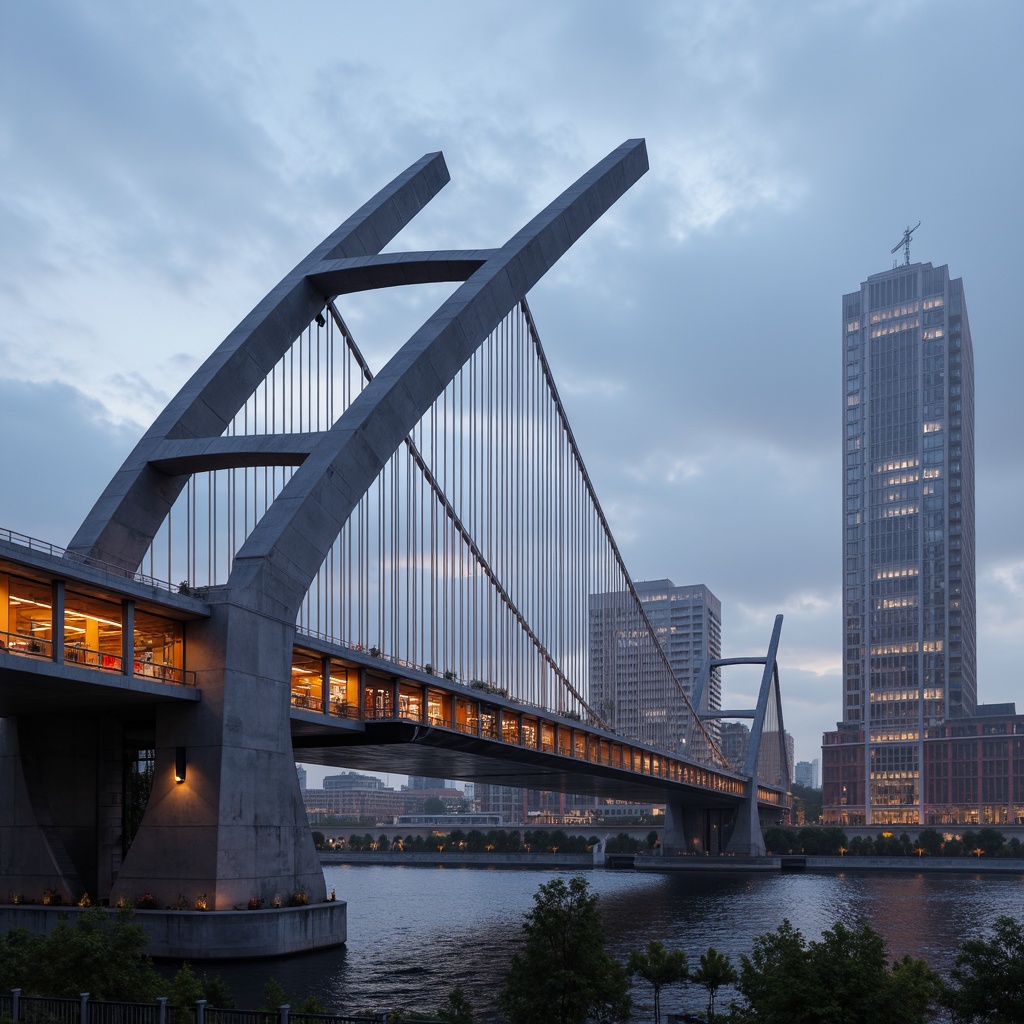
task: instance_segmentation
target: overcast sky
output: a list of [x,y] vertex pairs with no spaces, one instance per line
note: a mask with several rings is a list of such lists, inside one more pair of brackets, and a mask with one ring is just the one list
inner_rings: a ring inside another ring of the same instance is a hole
[[[980,699],[1024,701],[1019,665],[1024,626],[1024,446],[1018,405],[1024,366],[1020,323],[1024,145],[1024,4],[865,0],[861,2],[537,3],[154,2],[135,4],[27,0],[0,7],[0,435],[4,440],[0,525],[65,544],[129,448],[192,371],[279,278],[367,198],[425,152],[443,150],[453,179],[391,248],[498,246],[583,172],[627,138],[645,136],[652,169],[531,293],[529,298],[581,449],[633,577],[705,583],[722,599],[725,655],[763,654],[776,612],[786,614],[780,658],[785,714],[800,760],[819,756],[821,734],[841,717],[840,296],[886,268],[905,226],[921,221],[910,254],[964,279],[976,360],[977,550]],[[434,308],[444,293],[427,288],[413,295],[380,294],[343,305],[347,321],[377,367]],[[744,703],[744,692],[725,675],[726,703]]]

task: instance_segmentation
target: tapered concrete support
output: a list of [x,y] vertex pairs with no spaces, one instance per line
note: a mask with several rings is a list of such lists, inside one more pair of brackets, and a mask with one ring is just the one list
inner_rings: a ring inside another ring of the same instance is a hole
[[662,851],[665,856],[705,853],[705,814],[703,809],[677,801],[668,801],[665,807],[665,822],[662,840]]
[[[290,736],[289,685],[294,626],[265,611],[235,603],[224,588],[210,592],[211,618],[189,631],[189,664],[195,667],[203,701],[192,706],[161,709],[157,721],[157,756],[152,793],[142,822],[112,890],[112,899],[151,893],[159,906],[172,906],[181,898],[191,908],[203,897],[209,909],[229,910],[258,897],[268,905],[302,890],[312,903],[326,900],[325,882],[312,840],[298,782]],[[184,782],[175,779],[178,749],[183,751]]]
[[120,732],[90,720],[49,717],[45,719],[0,719],[0,876],[7,891],[0,893],[0,899],[41,901],[47,889],[66,903],[75,903],[87,889],[95,895],[99,860],[109,853],[107,845],[110,839],[98,797],[107,742],[119,743]]
[[761,826],[756,796],[757,790],[756,775],[750,782],[749,795],[744,799],[737,811],[734,828],[726,847],[726,852],[739,856],[765,856],[766,848]]

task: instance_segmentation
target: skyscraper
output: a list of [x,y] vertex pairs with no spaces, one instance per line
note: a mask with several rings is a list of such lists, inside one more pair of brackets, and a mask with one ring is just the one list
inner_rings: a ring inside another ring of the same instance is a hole
[[[633,605],[626,593],[609,593],[590,596],[590,699],[594,708],[622,734],[670,749],[683,750],[681,739],[687,735],[688,716],[681,703],[672,699],[673,684],[666,683],[666,694],[642,708],[638,699],[638,660],[644,656],[644,637],[637,634],[629,610]],[[670,579],[634,583],[635,589],[651,627],[688,699],[692,696],[707,662],[721,657],[721,601],[704,585],[677,587]],[[698,713],[721,708],[720,669],[709,674],[709,683],[702,693]],[[717,722],[710,726],[717,733]]]
[[826,734],[822,757],[826,799],[847,823],[914,823],[927,821],[924,742],[928,728],[975,714],[977,704],[975,594],[973,349],[961,279],[949,279],[948,267],[916,263],[871,276],[842,300],[843,399],[843,539],[844,627],[843,716],[836,733]]

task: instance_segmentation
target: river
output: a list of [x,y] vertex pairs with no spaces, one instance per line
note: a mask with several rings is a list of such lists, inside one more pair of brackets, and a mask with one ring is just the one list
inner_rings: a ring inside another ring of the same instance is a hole
[[[326,881],[348,905],[348,946],[270,962],[216,965],[214,969],[231,985],[240,1006],[258,1006],[265,978],[273,976],[291,992],[316,995],[340,1013],[397,1008],[434,1011],[454,985],[460,984],[481,1016],[493,1010],[510,958],[520,940],[522,918],[540,884],[563,872],[541,869],[447,868],[372,866],[325,866]],[[839,921],[851,927],[866,921],[882,934],[893,957],[909,954],[923,958],[942,974],[947,972],[963,939],[981,934],[1000,913],[1024,919],[1024,878],[1017,876],[837,874],[703,874],[592,870],[585,875],[597,894],[608,929],[610,951],[621,959],[653,938],[686,951],[692,968],[710,945],[738,961],[757,935],[774,929],[787,918],[810,939]],[[662,992],[662,1013],[702,1010],[707,1001],[703,989],[671,987]],[[634,1020],[651,1020],[650,987],[641,982],[634,989]],[[723,989],[718,1002],[726,1008],[731,993]]]

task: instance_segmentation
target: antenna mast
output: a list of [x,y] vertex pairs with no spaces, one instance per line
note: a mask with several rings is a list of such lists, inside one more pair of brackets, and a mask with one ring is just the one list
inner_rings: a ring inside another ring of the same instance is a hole
[[892,248],[891,253],[895,255],[902,246],[904,249],[904,265],[909,265],[910,261],[910,244],[911,236],[916,229],[921,226],[921,221],[917,221],[919,222],[912,228],[908,226],[905,230],[903,236],[899,242]]

